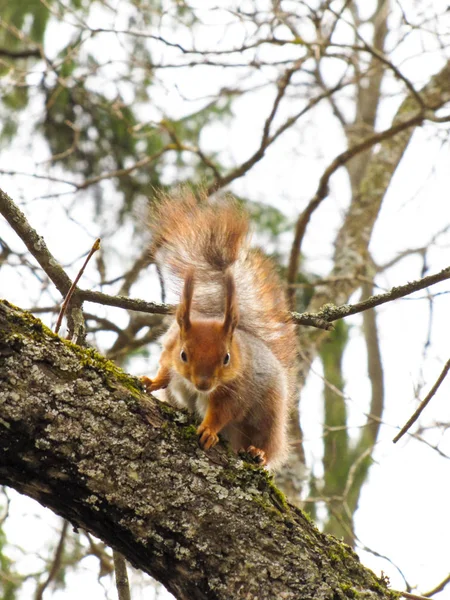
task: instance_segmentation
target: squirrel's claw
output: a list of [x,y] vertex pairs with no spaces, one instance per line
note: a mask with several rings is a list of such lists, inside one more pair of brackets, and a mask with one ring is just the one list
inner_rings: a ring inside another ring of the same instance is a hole
[[254,446],[250,446],[246,449],[246,453],[250,455],[257,462],[261,465],[265,465],[267,461],[266,455],[264,450],[257,448]]
[[208,426],[201,424],[197,429],[197,433],[199,437],[199,443],[202,448],[206,450],[210,449],[218,443],[219,439],[218,435],[211,430]]

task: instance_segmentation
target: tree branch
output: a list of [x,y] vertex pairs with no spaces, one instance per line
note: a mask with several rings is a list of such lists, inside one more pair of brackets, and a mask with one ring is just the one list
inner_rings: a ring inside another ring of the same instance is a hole
[[417,409],[400,431],[394,438],[393,441],[395,443],[401,439],[401,438],[409,429],[419,417],[422,412],[434,395],[447,375],[447,374],[450,369],[450,359],[448,359],[442,371],[437,380],[430,391],[421,403]]
[[41,57],[41,50],[38,48],[33,48],[18,50],[13,50],[6,48],[0,48],[0,57],[4,57],[14,59],[19,59],[32,57],[39,58]]
[[56,337],[36,319],[2,301],[0,310],[0,397],[1,406],[0,439],[2,450],[0,481],[33,498],[70,521],[75,526],[93,533],[126,557],[134,565],[161,581],[176,598],[184,600],[217,600],[256,597],[260,600],[276,598],[330,600],[358,597],[367,600],[393,600],[397,596],[359,562],[354,552],[337,540],[320,534],[298,509],[287,504],[265,470],[241,461],[220,444],[208,453],[198,448],[196,432],[188,416],[143,394],[136,379],[129,376],[91,350],[85,350]]
[[115,572],[116,586],[119,600],[131,600],[129,584],[128,578],[125,558],[117,551],[113,550],[113,555]]
[[54,556],[50,570],[47,577],[44,582],[39,585],[36,591],[34,600],[42,600],[44,592],[48,586],[57,576],[62,564],[64,551],[64,548],[68,530],[68,522],[64,520],[59,540]]
[[[300,324],[314,325],[313,319],[317,319],[329,323],[370,309],[385,303],[395,300],[413,293],[450,278],[450,266],[439,272],[425,277],[421,279],[399,286],[394,287],[389,291],[385,293],[369,297],[363,301],[350,305],[335,306],[331,304],[325,304],[318,313],[291,313],[293,319],[295,323]],[[312,318],[310,323],[308,318]]]
[[0,212],[20,238],[62,295],[65,296],[71,286],[72,282],[61,266],[53,256],[49,250],[43,238],[31,227],[23,213],[6,193],[0,189]]
[[428,598],[438,593],[444,589],[450,581],[450,573],[446,578],[431,590],[423,594],[424,596]]

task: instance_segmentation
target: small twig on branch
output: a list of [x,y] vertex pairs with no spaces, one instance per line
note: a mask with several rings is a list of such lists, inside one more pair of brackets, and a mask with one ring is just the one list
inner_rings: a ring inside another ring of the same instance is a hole
[[408,599],[411,600],[429,600],[424,596],[418,595],[407,592],[399,592],[403,597]]
[[321,329],[329,331],[334,329],[333,324],[322,318],[317,316],[312,313],[300,313],[292,312],[291,315],[292,319],[295,324],[299,324],[307,326],[312,326]]
[[88,263],[92,256],[100,247],[100,238],[97,238],[94,243],[84,263],[75,279],[72,284],[63,302],[57,321],[55,328],[55,333],[58,334],[62,321],[63,317],[66,311],[70,301],[76,288],[76,286],[82,275]]
[[67,520],[64,520],[59,541],[55,553],[51,568],[45,581],[40,584],[37,589],[35,595],[35,600],[42,600],[43,596],[45,590],[51,582],[57,575],[61,567],[65,543],[69,524]]
[[89,543],[89,550],[86,554],[86,556],[92,555],[96,557],[99,561],[100,568],[98,576],[100,580],[103,576],[112,574],[114,570],[113,558],[109,555],[107,549],[108,548],[102,541],[95,542],[89,532],[85,531],[84,533]]
[[400,431],[394,438],[393,441],[395,443],[405,434],[418,418],[424,409],[435,394],[438,389],[445,378],[450,368],[450,358],[446,363],[439,377],[428,394],[423,401],[422,401],[417,409]]
[[129,584],[128,578],[125,558],[120,553],[113,549],[113,554],[115,573],[115,577],[116,585],[118,596],[118,600],[131,600]]
[[424,597],[428,598],[442,591],[450,581],[450,573],[445,579],[434,588],[428,592],[424,593]]
[[[263,135],[258,148],[248,159],[222,177],[220,182],[215,182],[207,187],[207,192],[209,196],[230,183],[246,174],[252,167],[264,157],[266,151],[285,131],[291,127],[302,117],[311,110],[324,99],[328,97],[348,84],[340,81],[337,85],[321,94],[312,98],[302,110],[288,118],[270,135],[266,137]],[[270,115],[266,120],[266,124],[270,125]],[[279,103],[278,96],[274,101]]]

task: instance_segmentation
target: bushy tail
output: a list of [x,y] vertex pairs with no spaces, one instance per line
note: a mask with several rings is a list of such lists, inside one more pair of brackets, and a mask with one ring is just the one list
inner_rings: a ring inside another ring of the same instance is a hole
[[249,227],[247,216],[233,199],[222,200],[214,203],[208,200],[206,194],[202,194],[198,200],[189,188],[180,188],[174,194],[161,196],[152,211],[151,226],[153,233],[153,252],[164,265],[168,266],[172,274],[183,281],[187,272],[194,268],[196,279],[206,279],[212,276],[223,275],[224,271],[236,262],[245,245]]
[[153,232],[153,253],[159,262],[169,270],[177,290],[181,291],[182,284],[188,272],[194,271],[194,295],[192,303],[192,314],[205,317],[222,317],[224,313],[224,273],[228,270],[234,277],[239,314],[238,328],[260,338],[271,350],[289,372],[294,368],[296,356],[296,339],[294,325],[289,321],[287,304],[283,287],[272,262],[260,253],[249,248],[249,226],[248,217],[234,199],[227,198],[214,201],[207,198],[206,194],[197,199],[189,189],[183,188],[171,195],[160,196],[151,216],[151,228]]

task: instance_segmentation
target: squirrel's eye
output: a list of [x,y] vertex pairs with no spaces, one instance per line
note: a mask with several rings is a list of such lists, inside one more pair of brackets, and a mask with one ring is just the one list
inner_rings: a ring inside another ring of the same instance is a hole
[[230,360],[230,354],[228,351],[224,358],[223,363],[225,366],[229,364]]
[[183,362],[187,363],[187,361],[188,361],[186,352],[183,349],[180,354],[180,357]]

